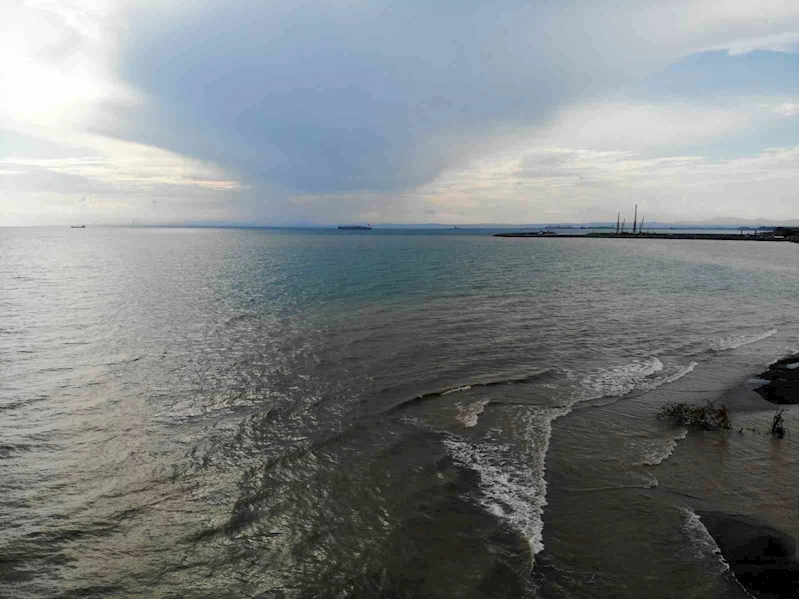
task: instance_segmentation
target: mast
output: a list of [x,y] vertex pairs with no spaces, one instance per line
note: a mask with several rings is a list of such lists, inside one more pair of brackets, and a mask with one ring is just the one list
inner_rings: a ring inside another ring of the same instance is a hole
[[641,234],[643,233],[644,223],[644,218],[643,216],[639,227],[639,234]]
[[621,231],[622,235],[624,233],[624,229],[626,221],[626,219],[624,219],[621,226]]
[[638,206],[636,203],[635,208],[635,213],[633,229],[633,234],[637,233],[636,232],[637,218],[637,212]]
[[617,217],[616,232],[617,236],[619,234],[620,224],[620,213],[617,213]]

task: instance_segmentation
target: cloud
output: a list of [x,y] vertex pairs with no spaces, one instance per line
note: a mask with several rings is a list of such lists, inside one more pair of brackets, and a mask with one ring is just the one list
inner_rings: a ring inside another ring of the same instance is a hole
[[[591,2],[531,3],[512,0],[480,6],[459,2],[344,2],[199,3],[165,9],[137,4],[126,13],[130,26],[121,45],[121,76],[147,99],[144,106],[118,112],[127,126],[105,129],[108,133],[166,148],[239,170],[249,180],[266,181],[307,194],[372,191],[394,193],[428,182],[446,170],[498,148],[510,137],[543,125],[565,105],[603,93],[685,55],[711,47],[731,47],[799,30],[799,7],[785,2],[761,2],[756,9],[744,2]],[[610,133],[624,135],[631,127],[623,126]]]
[[[491,214],[517,221],[570,210],[591,200],[607,204],[612,193],[622,193],[627,175],[633,188],[640,184],[634,164],[661,155],[689,155],[697,144],[749,135],[783,115],[791,114],[793,94],[757,89],[755,98],[722,98],[700,107],[692,97],[635,99],[620,92],[644,75],[655,74],[681,58],[715,48],[735,54],[761,49],[791,51],[799,29],[799,4],[781,1],[705,0],[530,3],[516,0],[489,3],[368,0],[197,2],[31,0],[0,5],[0,114],[5,128],[37,141],[36,152],[3,151],[1,208],[18,206],[22,191],[38,216],[54,206],[74,208],[82,195],[126,204],[138,214],[175,221],[182,218],[272,222],[413,220],[435,209],[437,218],[492,220]],[[688,169],[688,164],[659,163],[659,181],[669,169]],[[534,187],[542,200],[529,206],[520,197]],[[719,79],[708,80],[702,71],[690,85],[713,87]],[[629,171],[600,169],[601,160]]]
[[778,34],[757,38],[740,40],[731,44],[727,44],[730,55],[739,55],[758,50],[765,50],[773,52],[792,53],[799,52],[799,32],[789,32],[791,33]]
[[131,208],[130,204],[120,201],[108,200],[88,195],[83,195],[77,202],[77,206],[80,208],[99,208],[106,209],[127,208]]
[[[45,140],[31,140],[27,147],[42,148],[41,154],[45,156],[52,152],[73,156],[24,158],[12,155],[0,160],[0,176],[4,182],[0,190],[0,212],[4,217],[3,222],[24,224],[69,222],[78,213],[87,222],[127,223],[133,214],[145,222],[178,222],[193,216],[200,220],[225,209],[220,203],[235,205],[236,197],[247,188],[231,178],[218,167],[156,148],[95,136],[75,135],[72,146],[55,144]],[[241,216],[228,210],[225,214],[233,221]],[[56,134],[51,137],[67,142]]]
[[276,209],[285,224],[300,222],[333,225],[347,222],[398,223],[426,223],[434,213],[436,222],[456,224],[615,221],[617,211],[625,212],[637,203],[647,220],[681,221],[725,217],[785,219],[796,218],[794,197],[799,178],[799,147],[769,149],[749,158],[714,159],[693,155],[649,157],[633,151],[607,151],[550,147],[528,148],[498,156],[478,159],[463,167],[445,172],[433,181],[407,192],[392,194],[375,193],[304,195],[288,199]]
[[755,157],[720,160],[712,160],[699,156],[675,156],[659,158],[646,158],[637,153],[553,148],[534,149],[493,160],[479,160],[467,168],[447,173],[419,190],[418,194],[454,222],[518,222],[615,220],[616,212],[624,210],[637,203],[648,218],[662,220],[703,219],[717,216],[762,217],[777,219],[795,217],[794,197],[799,178],[799,147],[767,149]]
[[551,122],[533,132],[531,136],[542,146],[576,147],[603,150],[674,150],[719,138],[755,130],[775,116],[762,102],[741,100],[728,101],[726,105],[706,104],[684,101],[637,102],[630,99],[615,99],[569,106],[561,111]]
[[774,112],[780,115],[785,117],[796,116],[799,112],[799,103],[786,102],[778,105],[774,108]]
[[[226,177],[225,173],[213,165],[194,160],[157,148],[119,141],[88,137],[81,140],[89,147],[68,150],[82,155],[70,158],[7,158],[0,161],[0,171],[11,170],[19,175],[35,173],[38,177],[47,176],[61,176],[62,180],[82,181],[85,185],[124,188],[146,193],[159,186],[190,187],[221,191],[240,190],[241,184]],[[93,150],[99,155],[85,155]]]
[[12,1],[0,4],[0,79],[3,83],[0,99],[0,114],[6,127],[11,123],[24,126],[44,126],[55,129],[84,128],[91,122],[104,117],[98,111],[104,102],[114,102],[121,105],[136,101],[136,92],[115,74],[115,48],[114,3],[91,2],[84,0],[42,1]]

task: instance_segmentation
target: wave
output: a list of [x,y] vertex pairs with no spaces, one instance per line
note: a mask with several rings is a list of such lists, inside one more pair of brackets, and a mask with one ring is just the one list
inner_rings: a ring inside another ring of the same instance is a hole
[[545,495],[545,483],[542,477],[538,478],[525,469],[511,466],[507,457],[511,446],[487,443],[475,444],[462,440],[448,439],[444,442],[453,458],[464,466],[480,474],[481,505],[490,513],[506,521],[526,538],[534,555],[543,549],[542,535],[543,529],[543,509],[546,504]]
[[543,512],[546,502],[545,462],[552,431],[552,423],[555,419],[568,413],[569,409],[532,410],[525,415],[528,432],[527,438],[537,440],[532,454],[525,459],[520,458],[516,446],[491,442],[475,443],[453,435],[444,439],[444,443],[453,459],[465,467],[477,472],[480,477],[480,492],[478,501],[488,512],[506,522],[527,540],[533,556],[543,550]]
[[14,444],[0,443],[0,459],[11,456],[12,454],[26,452],[33,450],[33,446],[26,444]]
[[641,484],[619,485],[611,485],[595,487],[571,488],[568,489],[569,493],[583,493],[587,494],[596,493],[609,492],[621,490],[640,489],[650,489],[658,487],[659,483],[653,476],[649,475],[645,479]]
[[675,382],[680,379],[694,371],[698,363],[692,360],[690,363],[682,367],[677,368],[673,373],[665,377],[657,386],[670,383]]
[[711,350],[722,351],[733,349],[764,340],[779,333],[776,327],[763,332],[752,334],[746,334],[728,337],[716,340],[711,346]]
[[522,377],[492,380],[485,382],[474,382],[464,384],[438,391],[429,392],[402,401],[389,408],[386,412],[392,412],[404,409],[409,406],[414,405],[430,400],[457,393],[463,392],[477,388],[482,388],[507,385],[518,385],[534,383],[551,372],[548,368]]
[[440,392],[440,395],[443,396],[462,391],[466,391],[471,389],[473,387],[470,385],[465,385],[463,386],[457,387]]
[[620,397],[634,390],[642,381],[656,373],[663,370],[664,365],[658,358],[654,356],[642,361],[636,360],[628,364],[595,371],[585,376],[581,382],[582,393],[578,399],[582,401],[607,397]]
[[693,361],[685,365],[666,368],[657,357],[653,356],[645,360],[636,360],[628,364],[595,371],[583,377],[580,383],[581,389],[578,395],[577,401],[586,401],[611,397],[621,397],[635,391],[650,391],[665,384],[673,383],[692,372],[698,364]]
[[[522,417],[527,430],[523,437],[533,445],[532,453],[525,458],[520,455],[518,446],[487,441],[483,442],[468,440],[450,433],[446,435],[443,442],[453,460],[461,465],[478,473],[480,477],[479,493],[475,499],[490,513],[506,522],[527,540],[533,555],[543,551],[543,512],[546,504],[545,460],[549,445],[554,420],[569,413],[576,402],[612,396],[622,396],[635,390],[649,390],[680,379],[693,371],[697,362],[667,367],[656,356],[643,360],[637,360],[625,365],[594,371],[580,379],[581,389],[567,406],[542,410],[530,405]],[[483,387],[539,382],[542,377],[552,371],[547,370],[520,378],[504,379],[482,383],[470,383],[418,396],[394,406],[390,411],[396,411],[412,404]],[[468,429],[475,426],[491,399],[481,398],[460,407],[456,419]],[[672,441],[644,456],[647,463],[658,463],[670,455],[677,442]],[[634,488],[650,488],[658,485],[654,477],[647,475],[647,479]]]
[[34,397],[13,401],[13,400],[6,403],[0,403],[0,412],[8,410],[13,410],[18,408],[27,407],[35,403],[41,402],[50,399],[50,395],[39,395]]
[[677,446],[677,441],[683,439],[687,436],[688,430],[683,427],[678,436],[672,439],[651,439],[647,441],[647,445],[642,449],[643,457],[639,465],[650,466],[654,466],[660,464],[672,455]]

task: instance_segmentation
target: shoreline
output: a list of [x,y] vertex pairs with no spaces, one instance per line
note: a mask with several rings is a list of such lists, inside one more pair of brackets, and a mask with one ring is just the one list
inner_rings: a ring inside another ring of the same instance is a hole
[[[768,523],[745,514],[708,508],[694,510],[702,524],[716,543],[720,552],[736,579],[747,592],[759,599],[786,599],[799,597],[799,556],[797,552],[797,540],[791,535]],[[799,363],[799,355],[791,355],[776,361],[764,372],[748,379],[746,383],[728,391],[717,402],[727,408],[731,414],[770,411],[781,406],[799,403],[799,370],[786,367]],[[734,425],[730,434],[744,434],[744,429]],[[753,382],[766,383],[753,388]]]

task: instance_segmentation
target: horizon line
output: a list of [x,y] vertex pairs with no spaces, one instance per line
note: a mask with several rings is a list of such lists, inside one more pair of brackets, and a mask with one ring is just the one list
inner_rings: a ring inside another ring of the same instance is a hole
[[[466,224],[450,223],[371,223],[369,227],[387,229],[443,229],[448,230],[505,228],[544,228],[548,227],[567,228],[594,228],[615,227],[617,223],[609,221],[591,221],[587,222],[504,223],[470,223]],[[341,226],[351,225],[306,223],[278,224],[237,222],[125,223],[82,223],[76,225],[117,228],[259,228],[282,229],[336,229]],[[799,226],[799,219],[786,219],[785,221],[747,222],[707,222],[651,221],[646,228],[659,228],[670,227],[689,228],[693,227],[706,228],[771,228],[783,226]],[[26,228],[31,227],[54,228],[76,226],[75,222],[60,224],[16,224],[0,225],[4,228]]]

